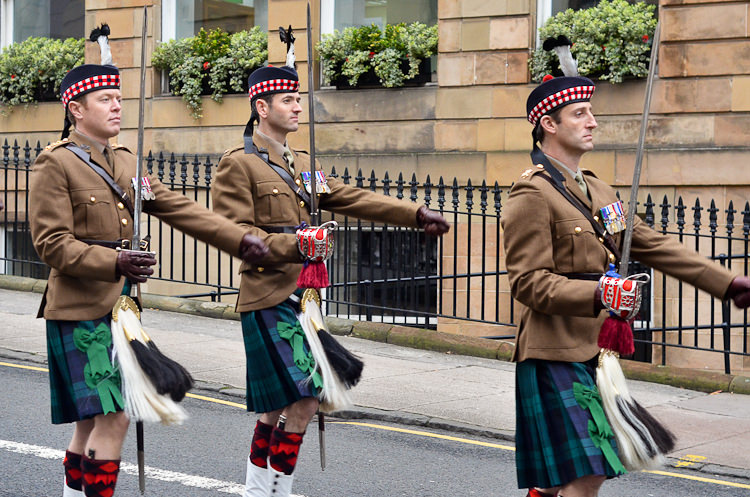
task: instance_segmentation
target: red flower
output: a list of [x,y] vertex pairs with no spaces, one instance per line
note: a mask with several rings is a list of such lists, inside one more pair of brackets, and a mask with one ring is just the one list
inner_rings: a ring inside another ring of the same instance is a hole
[[645,44],[646,43],[650,40],[649,39],[648,35],[643,34],[645,35],[642,36],[642,40]]
[[11,75],[11,79],[15,79],[16,76],[13,74]]
[[606,51],[606,47],[604,46],[602,46],[602,50],[605,51]]
[[210,63],[207,61],[203,63],[203,71],[208,70],[209,66],[210,68]]
[[369,58],[373,58],[375,54],[375,53],[371,51],[370,53],[369,51]]

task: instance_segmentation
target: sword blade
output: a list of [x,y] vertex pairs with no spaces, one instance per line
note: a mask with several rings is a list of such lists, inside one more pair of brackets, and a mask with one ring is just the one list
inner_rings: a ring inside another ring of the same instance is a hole
[[136,177],[136,183],[134,209],[134,220],[132,246],[133,250],[138,250],[140,246],[140,225],[142,206],[141,190],[142,176],[141,168],[142,168],[143,145],[144,123],[145,89],[145,81],[146,73],[145,69],[146,57],[147,11],[147,7],[144,5],[143,14],[143,22],[141,40],[140,82],[139,105],[136,167],[137,165]]
[[642,166],[642,162],[652,94],[653,82],[655,77],[660,37],[660,22],[657,20],[652,46],[649,70],[647,81],[646,92],[637,149],[630,199],[628,205],[628,212],[625,233],[623,237],[623,243],[620,263],[619,272],[623,278],[628,276],[628,266],[630,259],[630,253],[632,244],[633,226],[637,205],[637,197]]
[[316,191],[317,183],[315,157],[315,140],[314,125],[315,121],[314,112],[314,92],[313,49],[311,19],[311,9],[309,1],[307,4],[307,25],[306,29],[307,37],[308,69],[308,105],[309,121],[310,157],[311,179],[311,201],[310,205],[311,221],[311,226],[318,226],[318,221],[317,198]]

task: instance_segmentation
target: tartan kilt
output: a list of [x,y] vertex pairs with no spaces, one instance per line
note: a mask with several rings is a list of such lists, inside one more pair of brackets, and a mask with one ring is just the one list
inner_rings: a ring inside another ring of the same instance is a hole
[[[589,475],[601,475],[611,479],[618,474],[607,461],[601,449],[596,447],[589,434],[589,423],[592,419],[591,413],[578,405],[573,393],[574,382],[596,390],[595,375],[596,359],[583,363],[556,362],[530,359],[517,364],[516,371],[516,460],[518,488],[549,488],[564,485],[578,478]],[[612,437],[609,442],[616,454],[616,441]]]
[[[90,321],[75,321],[47,320],[46,324],[52,424],[69,423],[91,418],[104,413],[101,399],[97,390],[88,386],[85,379],[84,370],[89,361],[87,354],[77,348],[74,342],[74,329],[81,327],[93,329],[103,323],[109,328],[111,320],[111,315]],[[111,342],[106,352],[111,365],[112,359],[112,346]],[[115,379],[116,387],[119,391],[120,386],[119,375]],[[123,408],[115,404],[117,412]]]
[[[271,308],[241,313],[241,319],[246,358],[246,394],[247,410],[262,413],[281,409],[303,398],[316,396],[318,392],[309,380],[309,376],[295,364],[292,347],[288,341],[280,336],[277,330],[278,323],[286,323],[293,326],[299,323],[297,317],[298,305],[289,299]],[[305,339],[304,346],[305,353],[309,352],[309,347]]]

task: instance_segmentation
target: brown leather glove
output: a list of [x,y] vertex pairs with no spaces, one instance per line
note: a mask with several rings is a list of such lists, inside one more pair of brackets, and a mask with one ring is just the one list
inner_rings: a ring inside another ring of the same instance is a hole
[[731,298],[737,307],[742,308],[746,308],[750,307],[750,278],[743,276],[738,276],[733,279],[727,290],[725,298]]
[[255,263],[267,255],[269,251],[267,246],[259,237],[246,233],[243,237],[240,244],[240,258],[247,263]]
[[436,212],[429,209],[425,206],[421,206],[417,212],[417,225],[425,231],[429,236],[441,236],[450,230],[450,225],[443,216]]
[[149,268],[157,263],[154,256],[146,252],[123,251],[118,253],[116,265],[118,278],[125,275],[131,282],[138,283],[142,283],[147,281],[147,277],[153,274],[153,269]]

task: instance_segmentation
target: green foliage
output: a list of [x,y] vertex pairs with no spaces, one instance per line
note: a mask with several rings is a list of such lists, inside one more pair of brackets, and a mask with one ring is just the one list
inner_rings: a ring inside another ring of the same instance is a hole
[[[417,22],[410,24],[388,24],[383,32],[377,25],[352,27],[323,36],[317,47],[325,80],[329,83],[340,76],[346,76],[350,85],[355,86],[361,75],[373,68],[382,85],[386,87],[402,86],[405,80],[416,76],[421,59],[428,58],[437,51],[438,37],[437,26],[429,26]],[[405,72],[401,65],[408,60],[408,68]]]
[[152,57],[153,66],[163,71],[168,71],[170,83],[170,90],[173,94],[182,96],[195,119],[202,117],[202,105],[200,97],[205,79],[212,92],[211,99],[221,103],[223,95],[231,91],[242,93],[248,74],[260,66],[267,60],[267,33],[257,25],[248,31],[241,31],[231,35],[220,28],[207,31],[203,29],[194,37],[168,41],[157,46]]
[[37,102],[40,94],[44,92],[54,93],[56,99],[60,98],[60,85],[66,73],[73,68],[84,63],[84,39],[71,38],[64,40],[36,37],[32,37],[22,42],[13,44],[4,49],[0,57],[0,104],[9,107]]
[[[619,83],[626,77],[634,77],[639,78],[647,76],[651,44],[657,21],[654,16],[655,6],[640,2],[631,4],[624,0],[602,0],[596,7],[575,11],[571,9],[561,12],[548,20],[539,30],[539,36],[541,40],[562,35],[567,36],[574,44],[570,51],[578,63],[579,74]],[[539,81],[558,64],[555,52],[547,52],[540,46],[534,52],[529,62],[532,79]]]

